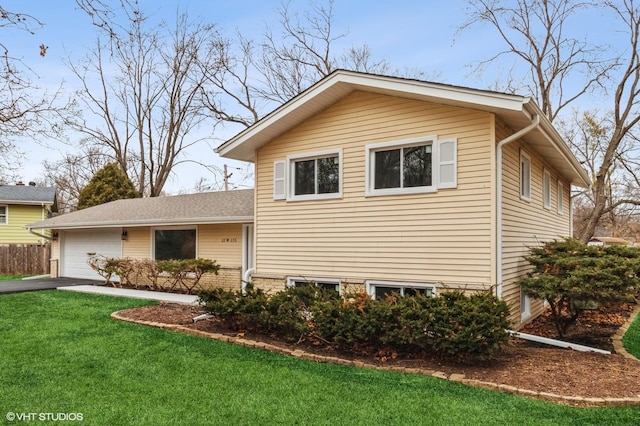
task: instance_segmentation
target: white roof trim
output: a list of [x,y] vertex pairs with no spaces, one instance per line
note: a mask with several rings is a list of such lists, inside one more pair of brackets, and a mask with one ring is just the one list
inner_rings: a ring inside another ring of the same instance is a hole
[[503,118],[516,132],[520,126],[530,123],[530,118],[537,114],[542,118],[540,130],[549,143],[558,151],[572,170],[571,183],[578,186],[589,187],[589,177],[553,126],[544,116],[531,98],[521,96],[395,77],[384,76],[341,70],[337,70],[286,103],[276,109],[256,123],[222,144],[215,151],[222,156],[250,162],[255,161],[255,151],[265,144],[333,104],[354,91],[359,90],[386,95],[397,96],[458,107],[480,110],[495,114]]
[[170,219],[156,220],[151,222],[147,220],[110,222],[102,222],[98,223],[94,222],[82,222],[48,226],[42,225],[28,226],[27,229],[84,229],[107,228],[132,227],[149,227],[175,225],[175,226],[190,225],[228,224],[231,223],[254,223],[254,216],[242,216],[240,217],[219,217],[191,218],[187,220],[180,220]]

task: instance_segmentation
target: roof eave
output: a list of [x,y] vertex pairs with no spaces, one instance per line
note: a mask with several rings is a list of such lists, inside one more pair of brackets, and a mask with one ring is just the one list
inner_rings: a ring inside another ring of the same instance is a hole
[[276,109],[259,121],[216,148],[215,152],[224,157],[251,162],[255,161],[255,150],[275,137],[316,114],[356,90],[362,90],[371,92],[471,108],[484,109],[489,111],[500,110],[517,112],[522,110],[523,104],[529,99],[520,96],[419,81],[339,70],[335,72]]
[[54,229],[58,230],[73,229],[86,229],[109,228],[132,227],[147,227],[170,226],[183,226],[240,223],[251,223],[255,220],[253,216],[237,216],[233,217],[219,217],[201,218],[179,219],[169,219],[153,221],[149,221],[148,219],[136,221],[91,222],[77,223],[55,224],[39,222],[25,226],[29,229]]

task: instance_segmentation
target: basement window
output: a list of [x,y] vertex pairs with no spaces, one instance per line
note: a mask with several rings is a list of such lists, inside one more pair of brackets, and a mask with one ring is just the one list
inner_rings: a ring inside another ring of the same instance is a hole
[[289,276],[287,284],[290,287],[297,287],[313,285],[332,291],[339,293],[340,289],[340,281],[336,279],[316,278],[290,277]]
[[390,282],[388,281],[372,281],[367,283],[367,290],[370,296],[375,299],[382,299],[387,296],[395,295],[404,296],[413,296],[420,294],[430,297],[435,296],[435,285],[432,284],[420,283]]

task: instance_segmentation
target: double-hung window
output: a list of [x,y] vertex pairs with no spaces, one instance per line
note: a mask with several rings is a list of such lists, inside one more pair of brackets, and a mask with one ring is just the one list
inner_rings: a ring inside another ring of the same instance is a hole
[[8,222],[8,219],[7,206],[0,206],[0,225],[9,223]]
[[330,198],[339,198],[342,194],[342,172],[341,168],[342,160],[342,150],[328,151],[292,156],[288,157],[288,179],[285,180],[289,182],[287,199],[292,200],[319,199]]
[[437,141],[435,137],[425,137],[398,141],[372,144],[366,147],[367,195],[381,195],[426,192],[434,192],[439,188],[452,188],[456,186],[456,140]]

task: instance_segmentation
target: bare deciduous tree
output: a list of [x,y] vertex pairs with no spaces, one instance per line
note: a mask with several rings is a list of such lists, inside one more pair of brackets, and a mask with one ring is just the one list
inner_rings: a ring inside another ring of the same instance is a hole
[[[493,64],[503,56],[513,55],[523,62],[528,70],[528,77],[523,84],[536,99],[546,116],[553,121],[564,108],[583,95],[602,84],[608,73],[616,64],[615,60],[606,59],[606,48],[588,42],[571,36],[566,28],[571,20],[579,17],[580,12],[589,7],[589,3],[578,0],[518,0],[514,2],[506,2],[499,0],[478,0],[469,2],[468,21],[461,26],[461,30],[480,24],[487,24],[495,30],[507,48],[480,63],[480,68]],[[583,76],[580,83],[574,86],[568,80],[578,74]]]
[[[470,3],[469,19],[461,28],[482,23],[488,24],[497,31],[507,48],[481,64],[488,65],[505,55],[513,55],[521,61],[530,74],[531,85],[527,85],[528,92],[534,96],[549,119],[557,121],[561,111],[595,88],[604,88],[602,97],[610,103],[609,112],[603,116],[586,114],[572,122],[577,128],[570,130],[571,126],[563,126],[567,139],[592,175],[593,184],[587,196],[592,208],[576,234],[582,241],[588,241],[593,235],[603,217],[626,205],[640,205],[637,192],[628,190],[638,181],[638,138],[634,135],[640,118],[638,107],[640,102],[640,62],[638,41],[640,34],[640,11],[633,0],[607,1],[601,5],[575,0],[519,0],[507,3],[496,0],[478,0]],[[602,6],[603,13],[613,13],[621,25],[616,29],[626,33],[628,44],[624,46],[602,46],[568,34],[569,21],[580,18],[580,12]],[[579,79],[568,80],[577,75],[584,76]]]
[[217,45],[220,50],[220,68],[208,77],[215,89],[207,93],[207,104],[218,119],[247,127],[257,121],[265,112],[282,103],[286,102],[338,68],[343,68],[374,73],[384,73],[389,71],[389,65],[385,60],[373,61],[369,46],[351,47],[341,53],[336,51],[338,42],[346,38],[347,32],[335,32],[333,0],[329,0],[325,5],[310,2],[308,11],[300,13],[293,9],[290,2],[284,3],[276,10],[279,25],[274,28],[267,27],[261,41],[249,40],[240,34]]
[[[213,25],[190,22],[186,14],[178,14],[174,28],[165,32],[166,25],[151,26],[143,11],[137,7],[137,2],[121,1],[128,25],[112,22],[114,10],[99,1],[86,0],[77,2],[104,31],[95,48],[82,64],[70,64],[70,68],[82,83],[83,88],[78,95],[86,112],[81,119],[73,119],[68,123],[94,142],[95,146],[112,157],[136,184],[141,194],[152,197],[160,195],[175,166],[187,160],[183,155],[186,150],[203,141],[203,137],[197,135],[198,130],[209,118],[200,97],[205,88],[206,80],[203,69],[216,69],[218,50],[212,50],[212,41],[220,38]],[[209,120],[211,130],[215,124]]]
[[[40,135],[57,135],[60,129],[54,120],[64,107],[56,106],[60,91],[50,94],[43,91],[33,82],[34,72],[25,62],[23,58],[14,55],[6,44],[0,42],[0,180],[14,178],[17,172],[16,167],[23,155],[15,142],[15,138],[23,138],[38,139]],[[4,35],[11,31],[20,31],[32,34],[44,24],[31,15],[8,11],[0,5],[0,27]],[[33,45],[33,55],[46,56],[47,47],[43,43],[39,46]]]
[[67,153],[60,161],[43,161],[45,184],[57,187],[57,194],[58,208],[59,212],[66,213],[76,210],[78,199],[80,192],[97,172],[113,159],[108,157],[95,147],[88,146],[81,149],[79,153]]

